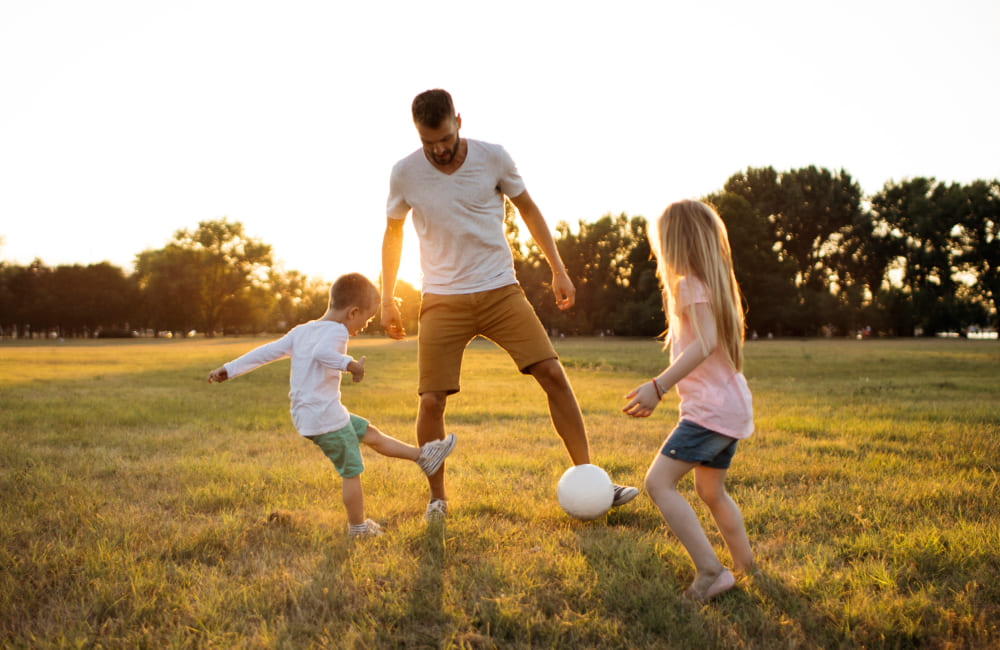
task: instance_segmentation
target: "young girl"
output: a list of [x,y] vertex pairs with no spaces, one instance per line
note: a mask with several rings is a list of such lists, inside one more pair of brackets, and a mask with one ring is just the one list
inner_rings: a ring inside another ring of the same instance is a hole
[[668,322],[670,365],[657,376],[628,393],[624,413],[636,417],[650,417],[666,392],[676,385],[680,399],[679,422],[647,470],[645,488],[695,564],[696,576],[684,595],[701,603],[734,587],[734,574],[723,566],[702,529],[695,511],[676,489],[681,478],[693,469],[697,495],[707,504],[729,550],[735,572],[747,574],[753,570],[753,558],[741,513],[724,488],[725,476],[738,442],[753,432],[751,395],[742,372],[744,325],[739,288],[734,275],[726,227],[714,210],[704,203],[689,200],[672,203],[649,229],[650,243],[656,257]]

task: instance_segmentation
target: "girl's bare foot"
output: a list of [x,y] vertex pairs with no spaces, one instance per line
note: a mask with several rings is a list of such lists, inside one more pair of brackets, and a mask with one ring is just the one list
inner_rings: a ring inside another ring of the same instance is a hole
[[701,574],[697,575],[693,583],[684,593],[684,597],[690,600],[701,603],[705,602],[731,589],[735,586],[735,578],[729,569],[723,568],[717,575]]
[[740,580],[756,580],[762,578],[763,574],[759,567],[755,564],[752,564],[747,568],[734,567],[733,571],[736,577]]

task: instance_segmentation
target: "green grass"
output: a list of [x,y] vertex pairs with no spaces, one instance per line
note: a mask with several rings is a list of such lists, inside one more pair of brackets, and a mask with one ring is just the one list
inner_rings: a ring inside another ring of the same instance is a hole
[[[555,485],[569,460],[549,423],[542,391],[489,343],[475,342],[466,353],[462,392],[449,402],[448,423],[460,440],[448,470],[450,515],[446,525],[425,525],[426,482],[414,465],[365,452],[366,514],[382,524],[386,536],[356,544],[348,540],[338,478],[328,460],[293,431],[287,411],[287,361],[220,385],[206,384],[207,371],[264,341],[263,339],[0,344],[0,640],[3,647],[499,647],[691,648],[1000,647],[1000,486],[1000,345],[986,341],[759,341],[747,345],[747,374],[755,400],[757,432],[741,446],[730,472],[730,492],[741,506],[763,576],[701,607],[680,598],[693,573],[689,560],[646,496],[594,523],[569,520],[555,502]],[[646,468],[677,417],[673,393],[648,421],[622,416],[623,394],[667,363],[656,342],[607,338],[559,341],[557,345],[589,424],[593,460],[620,482],[640,485]],[[369,357],[365,382],[344,385],[345,403],[389,434],[414,440],[416,344],[356,338],[350,351]],[[729,559],[703,506],[697,508],[724,561]]]

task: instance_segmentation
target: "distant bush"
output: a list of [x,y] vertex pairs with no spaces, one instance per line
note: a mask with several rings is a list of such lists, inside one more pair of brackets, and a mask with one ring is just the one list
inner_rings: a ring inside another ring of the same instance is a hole
[[134,331],[121,329],[103,329],[97,333],[97,338],[101,339],[124,338],[133,338],[137,336]]

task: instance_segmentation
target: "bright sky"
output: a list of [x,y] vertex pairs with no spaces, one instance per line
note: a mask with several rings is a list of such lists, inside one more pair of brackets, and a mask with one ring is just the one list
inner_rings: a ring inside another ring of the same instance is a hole
[[[1000,4],[995,0],[881,0],[720,2],[508,0],[502,3],[383,1],[376,2],[211,0],[0,0],[0,259],[23,265],[38,257],[48,265],[109,261],[130,271],[136,253],[168,244],[176,230],[223,217],[242,222],[250,235],[271,245],[285,268],[329,280],[354,269],[377,278],[389,172],[393,163],[420,146],[408,112],[413,95],[432,86],[449,89],[463,118],[462,135],[505,145],[550,224],[595,220],[608,212],[654,217],[673,199],[705,195],[748,166],[774,166],[779,171],[813,164],[850,173],[869,194],[889,180],[923,175],[959,182],[1000,177],[1000,82]],[[402,278],[418,281],[415,235],[408,227]]]

